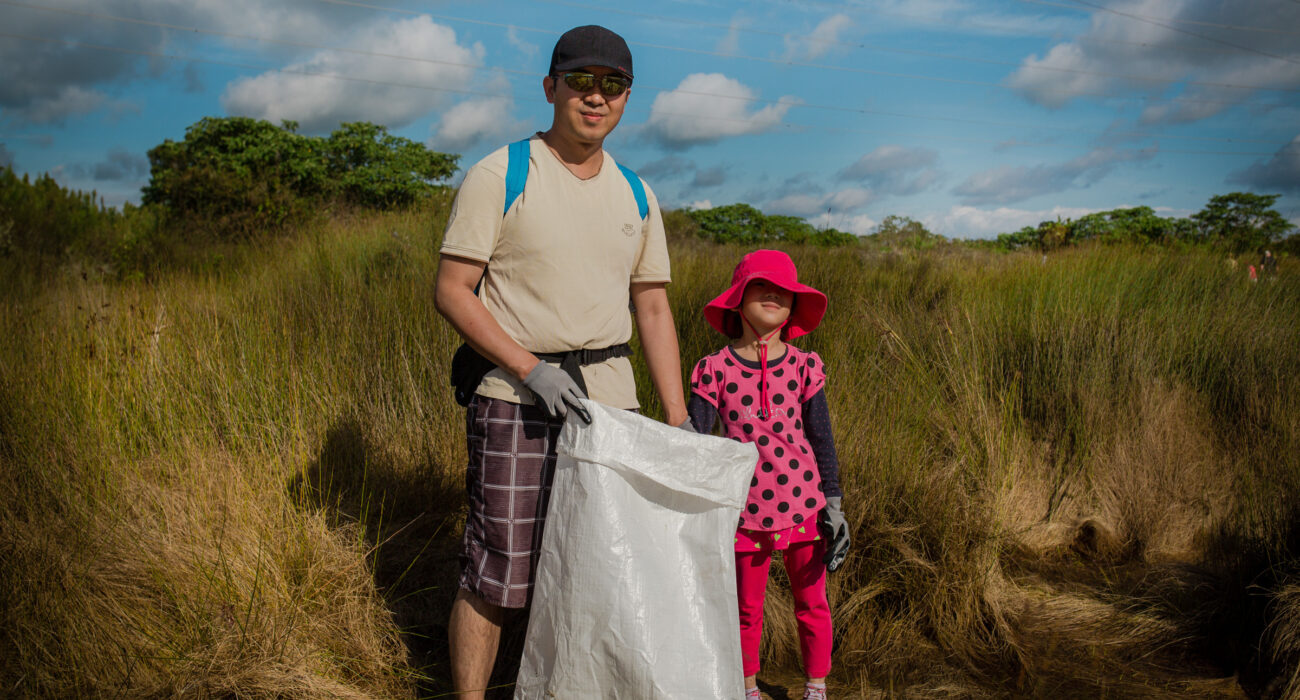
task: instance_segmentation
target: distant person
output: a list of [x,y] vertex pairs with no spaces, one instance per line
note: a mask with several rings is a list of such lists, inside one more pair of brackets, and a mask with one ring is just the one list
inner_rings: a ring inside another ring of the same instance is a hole
[[1252,264],[1248,266],[1248,272],[1249,278],[1252,283],[1257,283],[1258,279],[1257,266]]
[[1264,250],[1259,263],[1260,275],[1266,277],[1275,275],[1277,270],[1277,259],[1272,255],[1271,250]]
[[832,626],[825,585],[826,572],[839,568],[850,546],[847,524],[842,511],[837,458],[824,389],[826,374],[821,357],[786,343],[811,331],[821,322],[828,302],[820,291],[798,282],[796,267],[786,253],[762,249],[745,255],[734,271],[730,288],[704,306],[704,315],[708,323],[732,342],[700,360],[693,369],[688,409],[696,431],[707,434],[720,416],[724,436],[756,445],[760,454],[734,543],[746,700],[756,700],[765,594],[773,552],[781,550],[791,586],[806,681],[804,700],[826,700],[825,680],[831,668]]
[[670,424],[689,425],[682,387],[678,340],[666,293],[670,275],[664,228],[655,194],[629,170],[625,172],[602,147],[624,113],[633,79],[632,56],[623,38],[601,26],[581,26],[568,31],[557,40],[542,88],[554,112],[550,129],[487,156],[468,171],[454,203],[442,246],[434,304],[469,346],[457,353],[480,370],[457,373],[458,397],[466,401],[468,515],[463,540],[459,586],[449,622],[452,681],[459,698],[483,698],[493,667],[505,614],[529,605],[556,458],[554,445],[566,415],[589,421],[578,400],[585,398],[619,408],[639,407],[628,344],[632,330],[631,303],[648,370]]

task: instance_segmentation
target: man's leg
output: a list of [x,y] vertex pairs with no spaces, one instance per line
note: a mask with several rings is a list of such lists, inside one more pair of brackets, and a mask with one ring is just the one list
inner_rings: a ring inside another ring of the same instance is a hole
[[449,636],[453,685],[462,698],[483,698],[496,660],[502,625],[513,611],[527,607],[555,462],[553,446],[562,423],[548,421],[539,408],[476,396],[467,409],[467,442],[468,464],[466,480],[469,505],[461,556],[461,578],[449,621]]
[[487,603],[472,593],[460,588],[453,604],[449,624],[449,633],[452,681],[459,698],[470,700],[480,700],[484,698],[494,664],[505,614],[505,609]]

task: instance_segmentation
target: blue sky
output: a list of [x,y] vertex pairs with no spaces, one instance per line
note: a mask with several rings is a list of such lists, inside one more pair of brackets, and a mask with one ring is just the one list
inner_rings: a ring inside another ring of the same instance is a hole
[[888,215],[909,216],[950,237],[986,237],[1045,220],[1128,206],[1149,206],[1166,216],[1185,216],[1202,208],[1212,195],[1238,191],[1281,195],[1276,209],[1300,225],[1300,0],[882,0],[870,2],[667,0],[656,2],[415,2],[400,0],[0,0],[0,163],[31,174],[49,172],[65,185],[101,193],[109,204],[136,201],[148,175],[147,150],[207,115],[239,115],[300,122],[303,133],[326,134],[342,121],[369,120],[439,150],[461,154],[464,168],[503,143],[550,125],[541,83],[555,38],[573,25],[599,23],[624,35],[633,50],[636,78],[625,116],[605,148],[648,180],[666,207],[706,207],[738,202],[863,234]]

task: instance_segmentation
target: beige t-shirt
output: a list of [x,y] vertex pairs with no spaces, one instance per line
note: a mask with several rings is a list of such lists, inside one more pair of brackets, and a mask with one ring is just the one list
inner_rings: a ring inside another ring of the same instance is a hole
[[[632,329],[629,287],[632,282],[669,282],[670,273],[664,229],[656,197],[645,185],[650,214],[642,221],[630,186],[607,151],[599,174],[584,181],[570,172],[536,134],[531,140],[529,171],[525,189],[502,217],[508,156],[506,146],[485,157],[468,171],[454,203],[440,253],[488,263],[479,298],[509,336],[529,351],[547,353],[603,348],[629,341]],[[638,408],[632,365],[625,357],[581,368],[590,399],[618,408]],[[531,393],[509,374],[497,368],[488,374],[476,392],[481,395],[527,404],[534,402]]]

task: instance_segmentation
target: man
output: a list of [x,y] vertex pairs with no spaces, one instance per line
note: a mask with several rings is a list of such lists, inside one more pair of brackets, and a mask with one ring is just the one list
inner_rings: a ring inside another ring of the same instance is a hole
[[[663,225],[654,193],[644,188],[649,211],[643,220],[631,181],[603,149],[603,141],[617,125],[628,101],[633,74],[631,53],[622,37],[600,26],[583,26],[564,33],[555,45],[543,89],[554,110],[551,127],[530,139],[526,186],[504,213],[509,156],[503,147],[469,169],[453,207],[442,248],[435,294],[436,307],[472,348],[496,366],[480,382],[467,408],[468,490],[470,503],[461,556],[462,575],[449,626],[453,685],[462,698],[482,698],[490,677],[505,614],[528,605],[555,460],[555,440],[566,415],[582,421],[581,396],[618,408],[637,409],[634,375],[623,349],[631,333],[630,302],[651,378],[671,425],[689,424],[683,396],[677,337],[666,294],[669,269]],[[580,360],[571,352],[589,350]]]
[[1277,259],[1272,255],[1271,250],[1265,250],[1260,260],[1259,269],[1261,276],[1270,277],[1275,275],[1277,270]]

